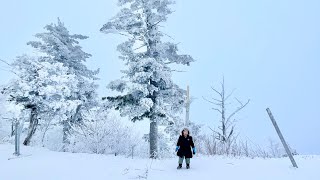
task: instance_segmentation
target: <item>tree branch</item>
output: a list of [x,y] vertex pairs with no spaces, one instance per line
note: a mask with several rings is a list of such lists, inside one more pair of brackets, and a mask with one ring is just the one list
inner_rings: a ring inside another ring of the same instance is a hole
[[151,25],[151,27],[157,26],[159,23],[163,22],[163,20],[161,20]]
[[11,67],[11,65],[7,62],[4,60],[0,59],[0,61]]
[[222,113],[222,111],[216,108],[212,108],[212,109],[218,111],[221,115]]
[[216,132],[209,126],[208,127],[212,132]]
[[187,71],[175,70],[174,69],[169,72],[185,72]]
[[[204,97],[202,97],[204,100],[212,104],[219,106],[221,106],[221,103],[218,103],[208,100]],[[219,101],[217,100],[213,98],[214,100]],[[221,102],[220,100],[219,102]]]
[[133,51],[137,50],[148,45],[144,44],[139,47],[134,49]]
[[211,88],[211,89],[222,97],[223,97],[223,94],[212,87]]
[[[13,74],[17,75],[17,73],[12,70],[8,70],[3,68],[0,68],[0,70],[1,70],[13,73]],[[8,66],[11,67],[13,66],[6,61],[1,59],[0,58],[0,62],[2,62]]]
[[237,101],[242,105],[239,107],[232,113],[230,115],[227,119],[228,122],[236,113],[237,113],[249,104],[250,100],[250,99],[244,104],[237,99]]
[[165,33],[162,33],[173,40],[176,40],[174,38],[169,35]]
[[236,89],[233,89],[231,93],[225,98],[225,101],[227,101],[229,97],[233,94]]

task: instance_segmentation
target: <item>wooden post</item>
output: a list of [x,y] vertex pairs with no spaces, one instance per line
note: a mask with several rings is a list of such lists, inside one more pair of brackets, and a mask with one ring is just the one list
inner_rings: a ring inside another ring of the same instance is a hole
[[131,154],[132,160],[134,155],[134,150],[135,146],[134,144],[131,148],[132,148],[131,150]]
[[275,127],[277,133],[286,151],[286,152],[290,159],[292,164],[295,168],[299,168],[298,167],[289,148],[279,128],[274,118],[270,109],[268,107],[266,110],[269,115],[270,118],[272,122],[274,127]]
[[186,102],[186,113],[185,126],[188,126],[190,123],[189,117],[190,107],[190,99],[189,84],[187,87],[187,95],[186,99],[187,97]]
[[16,120],[15,125],[15,151],[14,155],[19,156],[20,154],[20,133],[19,124],[18,120]]

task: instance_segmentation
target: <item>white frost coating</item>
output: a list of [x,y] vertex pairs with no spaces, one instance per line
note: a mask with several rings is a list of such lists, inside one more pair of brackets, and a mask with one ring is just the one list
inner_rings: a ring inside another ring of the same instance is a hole
[[121,9],[113,18],[102,27],[100,31],[104,33],[116,33],[127,36],[128,40],[118,45],[117,49],[121,54],[120,58],[126,63],[127,69],[123,71],[124,77],[121,79],[113,81],[108,85],[108,88],[126,94],[115,98],[110,98],[112,106],[118,107],[122,116],[129,116],[133,121],[145,118],[150,118],[164,122],[170,117],[177,115],[184,108],[185,91],[179,88],[172,80],[172,72],[170,64],[177,64],[188,65],[195,60],[190,55],[179,55],[177,45],[170,42],[163,42],[161,38],[165,35],[159,29],[159,25],[167,20],[167,16],[173,12],[169,6],[175,1],[163,0],[150,0],[146,1],[138,0],[119,0],[118,3]]
[[[185,92],[172,82],[172,78],[170,64],[177,64],[188,65],[195,60],[189,55],[178,55],[178,49],[175,44],[167,42],[162,42],[162,38],[165,34],[159,30],[159,25],[167,20],[167,16],[172,12],[169,6],[174,1],[164,0],[122,0],[118,3],[121,9],[119,13],[102,27],[100,31],[106,33],[117,32],[128,37],[127,41],[118,45],[117,49],[121,54],[120,59],[125,62],[127,69],[123,71],[124,76],[119,82],[113,81],[108,87],[123,94],[116,97],[109,97],[109,106],[114,107],[119,110],[121,116],[127,116],[134,122],[138,120],[149,119],[150,123],[149,139],[150,145],[150,157],[155,158],[159,156],[158,145],[158,124],[171,124],[168,120],[180,114],[185,104]],[[127,82],[126,86],[123,82]]]
[[70,34],[62,22],[58,19],[57,24],[52,24],[45,26],[46,32],[36,34],[37,41],[33,41],[26,43],[39,51],[38,56],[34,57],[25,55],[17,57],[11,65],[13,71],[16,75],[14,79],[2,90],[6,94],[9,100],[18,107],[24,107],[20,111],[33,109],[39,121],[39,129],[48,129],[49,125],[54,125],[55,128],[62,124],[61,122],[73,122],[81,120],[81,113],[87,109],[97,105],[97,95],[96,91],[97,87],[95,83],[96,77],[98,70],[94,71],[88,69],[86,65],[84,64],[91,55],[83,51],[81,46],[79,46],[79,40],[87,39],[88,37],[76,34]]

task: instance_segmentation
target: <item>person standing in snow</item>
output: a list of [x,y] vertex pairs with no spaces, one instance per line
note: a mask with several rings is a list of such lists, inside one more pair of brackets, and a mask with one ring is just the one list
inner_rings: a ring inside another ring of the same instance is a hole
[[178,140],[176,148],[177,156],[179,156],[179,166],[176,168],[181,170],[184,157],[186,161],[186,168],[189,169],[190,167],[190,158],[196,153],[196,149],[193,142],[192,136],[189,135],[189,130],[186,128],[184,128]]

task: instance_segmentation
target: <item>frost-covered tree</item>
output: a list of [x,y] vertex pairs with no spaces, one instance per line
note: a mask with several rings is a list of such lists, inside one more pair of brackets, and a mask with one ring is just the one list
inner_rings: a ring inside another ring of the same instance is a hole
[[125,155],[131,154],[132,149],[141,144],[141,142],[137,141],[137,135],[130,126],[124,124],[108,109],[104,108],[101,106],[90,109],[83,114],[83,120],[80,124],[75,124],[72,126],[71,143],[69,147],[70,151],[77,152],[81,152],[103,154],[109,154],[111,153],[116,155],[120,154]]
[[58,17],[58,23],[45,26],[47,32],[41,33],[34,35],[41,41],[32,41],[27,43],[36,49],[40,52],[44,54],[43,58],[47,61],[52,63],[57,62],[61,63],[68,68],[68,73],[74,75],[77,81],[75,81],[77,87],[71,90],[71,95],[67,98],[70,100],[80,101],[77,107],[70,112],[69,113],[69,117],[63,122],[64,130],[63,128],[64,134],[63,141],[68,144],[67,136],[69,132],[70,128],[70,123],[74,123],[81,120],[81,109],[88,109],[96,105],[96,92],[97,86],[93,81],[98,79],[96,77],[99,71],[97,70],[91,70],[84,64],[91,55],[83,51],[81,46],[79,46],[79,40],[84,40],[89,37],[78,34],[70,34],[68,30],[60,20]]
[[[45,61],[45,58],[35,57],[24,55],[16,58],[11,65],[12,69],[16,76],[11,81],[8,85],[3,88],[1,92],[8,96],[8,100],[17,106],[16,109],[21,109],[21,111],[30,111],[28,132],[23,144],[25,145],[29,145],[33,136],[35,133],[39,124],[41,124],[45,121],[48,121],[52,119],[44,119],[42,115],[49,114],[53,115],[55,112],[64,111],[63,114],[71,108],[76,106],[81,101],[71,101],[66,98],[72,95],[72,90],[77,88],[75,83],[77,80],[74,75],[68,72],[68,67],[63,66],[63,64],[58,62],[52,63]],[[24,119],[20,124],[24,125]]]
[[229,98],[233,96],[234,90],[231,93],[227,94],[225,86],[225,83],[224,76],[221,83],[221,89],[220,91],[211,86],[212,91],[219,97],[215,98],[215,97],[208,100],[209,99],[203,98],[207,101],[215,106],[216,107],[212,108],[213,110],[218,112],[221,117],[220,124],[221,122],[221,126],[217,127],[220,129],[217,131],[213,130],[213,132],[217,134],[219,136],[217,138],[222,142],[226,142],[228,143],[234,138],[235,121],[234,117],[249,104],[250,100],[249,98],[245,103],[244,103],[239,100],[236,97],[235,99],[239,104],[237,108],[233,111],[229,112],[228,109],[228,105],[230,105]]
[[220,145],[223,149],[222,153],[229,155],[232,151],[232,146],[236,145],[238,135],[235,132],[236,120],[234,117],[248,105],[250,101],[250,99],[249,99],[244,103],[239,100],[240,99],[234,98],[237,101],[238,105],[235,110],[231,111],[230,110],[230,104],[231,106],[232,102],[230,99],[234,93],[234,89],[231,93],[227,94],[224,77],[223,78],[221,83],[221,90],[218,90],[213,87],[211,87],[212,91],[218,96],[209,99],[203,98],[214,106],[212,109],[217,112],[218,112],[221,118],[220,121],[220,125],[216,131],[216,129],[212,129],[210,128],[216,137],[216,139],[220,141]]
[[118,3],[121,9],[119,13],[103,26],[100,31],[104,33],[115,33],[127,36],[127,41],[118,45],[118,50],[121,54],[121,58],[127,66],[127,69],[123,71],[124,77],[120,80],[113,81],[107,87],[122,93],[122,95],[107,98],[112,106],[119,110],[122,116],[127,116],[133,121],[142,120],[146,118],[150,120],[150,131],[149,135],[150,145],[150,158],[156,158],[158,150],[157,142],[158,134],[158,124],[164,122],[181,111],[185,103],[185,91],[179,88],[172,80],[172,73],[171,64],[188,65],[195,60],[190,55],[179,55],[177,44],[163,41],[164,33],[159,30],[160,24],[166,21],[168,16],[172,11],[169,6],[175,1],[167,0],[119,0]]

